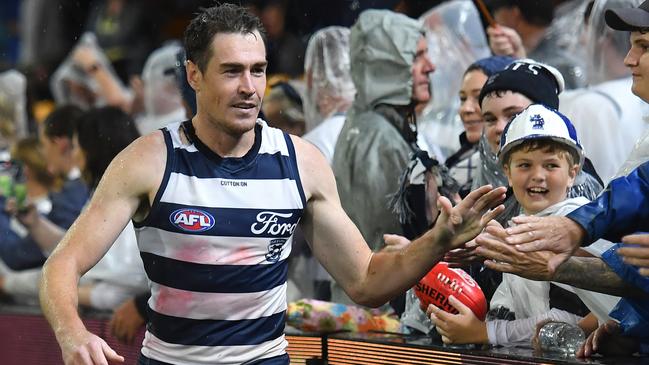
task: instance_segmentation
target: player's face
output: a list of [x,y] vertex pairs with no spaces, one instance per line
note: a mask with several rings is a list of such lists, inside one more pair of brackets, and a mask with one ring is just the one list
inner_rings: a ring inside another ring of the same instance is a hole
[[253,129],[261,106],[266,86],[266,53],[264,43],[259,31],[252,33],[218,33],[214,36],[211,47],[212,55],[203,73],[193,62],[188,62],[187,66],[190,84],[196,91],[198,110],[198,116],[204,118],[219,129],[231,135],[240,135]]
[[489,94],[483,99],[482,106],[482,114],[485,125],[485,134],[493,153],[497,153],[499,149],[500,138],[505,127],[514,116],[533,103],[530,99],[519,93],[509,91],[505,91],[501,95]]
[[645,101],[649,103],[649,33],[632,32],[630,37],[631,47],[624,60],[625,65],[631,69],[633,79],[632,92]]

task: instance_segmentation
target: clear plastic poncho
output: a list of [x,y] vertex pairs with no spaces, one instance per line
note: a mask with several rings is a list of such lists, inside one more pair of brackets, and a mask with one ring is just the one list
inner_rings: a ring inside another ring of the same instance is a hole
[[73,56],[79,47],[88,47],[94,51],[97,60],[105,70],[106,69],[125,94],[129,92],[117,76],[104,52],[98,44],[96,37],[93,33],[87,32],[81,36],[79,41],[65,59],[59,66],[50,79],[50,88],[57,105],[73,104],[84,109],[103,106],[107,103],[96,80],[79,67],[74,61]]
[[459,103],[458,93],[460,89],[463,75],[468,66],[477,60],[491,55],[490,50],[481,25],[479,14],[471,0],[460,0],[444,3],[435,7],[420,17],[426,31],[429,50],[429,55],[436,69],[431,75],[432,99],[423,111],[418,119],[418,128],[420,137],[427,146],[439,146],[446,157],[460,149],[459,136],[463,131],[463,127],[458,115]]
[[176,80],[175,69],[177,65],[177,54],[182,48],[179,42],[172,42],[157,49],[149,56],[144,66],[142,73],[144,108],[144,116],[137,120],[137,125],[138,129],[141,134],[146,134],[164,126],[169,123],[184,120],[186,116],[184,107],[182,101],[181,93]]
[[567,50],[578,59],[585,59],[584,34],[585,29],[584,18],[584,13],[589,1],[579,0],[571,0],[563,3],[556,8],[554,18],[550,26],[546,31],[546,36],[556,40],[556,44],[560,47]]
[[26,77],[21,73],[15,70],[9,70],[4,72],[0,73],[0,151],[8,149],[13,141],[26,136],[28,132],[26,106],[26,90],[27,84]]
[[595,85],[607,81],[629,76],[631,71],[623,65],[623,60],[630,48],[630,32],[621,31],[615,30],[606,25],[604,14],[606,10],[614,8],[636,8],[643,0],[597,0],[594,3],[588,24],[585,31],[586,47],[587,76],[590,85]]
[[323,121],[338,113],[344,113],[352,104],[356,90],[350,74],[350,50],[349,45],[350,29],[339,26],[331,26],[322,29],[313,34],[309,41],[305,54],[306,96],[304,100],[304,108],[307,131],[312,130]]

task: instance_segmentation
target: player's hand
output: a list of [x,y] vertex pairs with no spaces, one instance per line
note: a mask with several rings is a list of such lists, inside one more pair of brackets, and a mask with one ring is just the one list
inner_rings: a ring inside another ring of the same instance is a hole
[[476,237],[490,221],[500,214],[505,209],[501,202],[505,199],[506,187],[493,188],[489,185],[485,185],[469,193],[457,206],[453,207],[448,199],[442,196],[438,200],[438,204],[440,211],[438,219],[432,231],[436,233],[439,241],[450,249],[461,247],[467,242]]
[[111,349],[105,341],[99,337],[85,330],[68,336],[64,339],[59,341],[60,343],[62,354],[65,365],[105,365],[124,362],[124,358]]
[[127,344],[132,344],[139,330],[145,323],[145,321],[139,313],[135,304],[135,299],[129,299],[120,305],[114,312],[108,324],[111,332],[120,342]]

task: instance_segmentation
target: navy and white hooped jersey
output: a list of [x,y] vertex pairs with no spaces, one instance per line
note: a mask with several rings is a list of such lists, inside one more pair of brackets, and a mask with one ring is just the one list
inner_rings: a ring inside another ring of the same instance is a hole
[[[287,343],[284,338],[286,302],[287,260],[291,250],[292,235],[302,215],[306,202],[299,176],[293,143],[288,135],[258,119],[255,129],[255,141],[251,150],[242,158],[221,158],[196,138],[191,122],[173,123],[162,130],[167,148],[167,161],[163,179],[147,218],[136,226],[139,246],[152,293],[149,303],[149,323],[141,352],[147,357],[168,363],[215,364],[241,364],[250,361],[284,354]],[[184,132],[190,141],[185,143],[179,134]]]

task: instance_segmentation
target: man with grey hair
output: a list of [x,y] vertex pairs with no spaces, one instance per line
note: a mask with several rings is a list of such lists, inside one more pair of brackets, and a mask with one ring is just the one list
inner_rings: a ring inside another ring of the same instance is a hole
[[[389,207],[390,196],[400,189],[400,176],[407,166],[416,143],[417,132],[415,107],[430,100],[431,95],[429,74],[436,69],[428,56],[424,29],[420,23],[403,15],[384,10],[367,10],[361,14],[351,30],[350,42],[351,56],[351,73],[356,89],[356,96],[347,116],[334,151],[333,167],[343,208],[362,233],[372,250],[377,251],[383,247],[383,235],[387,233],[402,234],[402,229],[397,215]],[[331,297],[334,302],[350,303],[349,299],[334,286]]]

